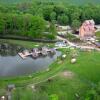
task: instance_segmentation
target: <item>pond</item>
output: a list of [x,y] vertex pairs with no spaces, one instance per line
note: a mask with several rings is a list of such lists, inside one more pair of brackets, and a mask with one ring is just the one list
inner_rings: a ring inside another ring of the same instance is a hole
[[4,44],[0,44],[0,77],[10,77],[15,76],[28,75],[33,73],[39,71],[47,69],[50,64],[53,63],[54,59],[55,61],[57,57],[61,55],[61,52],[56,51],[56,54],[52,56],[48,56],[50,55],[44,57],[40,57],[36,59],[30,58],[32,57],[27,57],[26,59],[22,59],[18,54],[18,52],[22,51],[24,48],[20,46],[16,45],[9,44],[9,45],[6,43],[2,43]]

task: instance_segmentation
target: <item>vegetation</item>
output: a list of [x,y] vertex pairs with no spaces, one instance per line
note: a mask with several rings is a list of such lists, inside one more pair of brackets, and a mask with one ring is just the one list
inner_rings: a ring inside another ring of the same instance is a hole
[[[61,3],[61,1],[59,0],[52,0],[54,1],[50,0],[41,0],[43,1],[39,0],[0,0],[0,3],[7,4],[14,4],[24,2],[31,2],[36,1],[41,2],[39,1],[44,2],[48,2]],[[96,4],[100,3],[100,1],[98,0],[94,0],[96,1],[92,0],[80,0],[82,1],[78,0],[73,0],[75,1],[71,0],[62,0],[63,4],[64,3],[77,4],[75,5],[82,4],[91,3]]]
[[96,32],[96,36],[100,38],[100,32]]
[[[6,92],[4,88],[9,84],[15,84],[16,88],[12,92],[12,99],[15,100],[100,100],[100,60],[100,52],[92,51],[83,52],[83,51],[75,49],[76,50],[68,49],[60,49],[61,52],[62,50],[62,54],[66,54],[68,56],[64,59],[61,58],[63,57],[58,57],[56,61],[52,64],[49,66],[49,70],[45,70],[35,73],[32,74],[28,76],[23,76],[8,78],[0,78],[0,97],[6,94]],[[76,0],[41,0],[0,0],[0,36],[13,36],[26,37],[38,39],[48,39],[52,40],[56,38],[57,33],[56,29],[55,24],[64,25],[69,25],[76,31],[84,20],[91,19],[95,19],[93,20],[97,23],[95,24],[100,24],[100,0],[80,0],[82,1]],[[40,46],[45,44],[41,43],[36,43],[23,41],[13,40],[7,40],[1,39],[0,41],[2,41],[16,44],[21,45],[27,48],[32,48],[37,46],[35,45],[39,45]],[[80,42],[80,40],[74,36],[70,34],[67,34],[66,37],[71,41],[76,42]],[[76,63],[73,64],[70,62],[74,53],[78,54]],[[46,45],[53,46],[55,45],[46,43]],[[100,37],[99,32],[95,34],[99,37]],[[30,86],[35,86],[35,88],[34,89]],[[79,5],[81,4],[84,5],[84,6]],[[99,4],[97,5],[94,4]]]
[[72,34],[69,33],[64,36],[64,37],[68,39],[69,41],[77,43],[81,43],[82,41],[77,37]]
[[[60,49],[63,53],[67,55],[66,59],[57,58],[59,59],[49,66],[50,70],[48,71],[45,70],[31,75],[32,77],[27,76],[21,77],[12,78],[8,79],[1,79],[0,84],[0,86],[1,88],[7,85],[8,84],[12,84],[10,83],[16,84],[16,89],[12,91],[13,95],[13,99],[16,100],[18,100],[18,98],[22,100],[28,100],[26,99],[33,100],[40,100],[40,98],[44,100],[45,97],[45,100],[51,100],[55,98],[57,100],[61,99],[66,100],[66,99],[71,100],[79,99],[80,97],[80,100],[99,100],[100,96],[99,93],[100,93],[99,89],[100,85],[99,86],[100,79],[99,81],[100,71],[99,73],[100,68],[99,65],[100,53],[98,52],[93,51],[89,52],[83,52],[78,50],[64,49]],[[77,60],[78,61],[74,64],[71,64],[70,61],[73,53],[76,53],[74,52],[78,53]],[[35,87],[33,90],[31,87],[33,84]],[[67,71],[67,75],[63,73]],[[19,43],[21,42],[16,42]],[[49,79],[51,80],[48,80]],[[3,92],[4,94],[4,91]]]
[[36,38],[38,35],[38,38],[41,38],[41,33],[44,31],[45,27],[45,21],[40,17],[33,16],[30,14],[21,15],[20,13],[20,15],[16,14],[0,14],[1,19],[0,30],[1,34],[3,35],[7,34],[18,35],[28,36]]
[[[0,35],[6,35],[8,34],[13,35],[26,36],[34,38],[40,38],[55,39],[56,33],[56,29],[54,24],[69,25],[75,30],[79,27],[84,20],[89,19],[95,19],[93,20],[97,23],[95,24],[100,24],[100,5],[88,4],[83,6],[79,6],[67,4],[59,3],[43,2],[39,2],[33,1],[35,2],[20,2],[22,3],[8,5],[0,4]],[[48,34],[45,34],[45,32],[48,32]],[[49,26],[48,28],[46,27]]]
[[0,39],[0,43],[7,43],[19,45],[21,46],[29,49],[34,47],[43,46],[44,44],[48,46],[53,47],[54,45],[55,44],[49,43],[35,42],[26,41],[18,40],[14,40],[8,39],[10,40],[4,39]]

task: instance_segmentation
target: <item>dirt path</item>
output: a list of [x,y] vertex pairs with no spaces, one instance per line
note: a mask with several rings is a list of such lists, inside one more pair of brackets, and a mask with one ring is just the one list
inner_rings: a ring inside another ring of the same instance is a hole
[[58,36],[57,35],[57,39],[64,41],[66,41],[70,47],[74,47],[82,49],[88,49],[100,51],[100,49],[96,47],[90,46],[84,46],[78,45],[74,43],[73,43],[66,39],[62,37]]

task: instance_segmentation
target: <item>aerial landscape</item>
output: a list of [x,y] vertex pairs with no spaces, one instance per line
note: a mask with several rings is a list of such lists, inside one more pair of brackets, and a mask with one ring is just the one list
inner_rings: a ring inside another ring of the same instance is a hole
[[0,100],[100,100],[100,0],[0,0]]

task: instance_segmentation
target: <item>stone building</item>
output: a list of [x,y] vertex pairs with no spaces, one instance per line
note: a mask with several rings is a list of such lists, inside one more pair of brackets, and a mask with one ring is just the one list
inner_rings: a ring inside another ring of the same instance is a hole
[[94,20],[88,20],[84,21],[79,30],[79,34],[80,38],[85,39],[83,38],[91,37],[95,35],[95,29],[96,31],[95,27],[95,23]]

